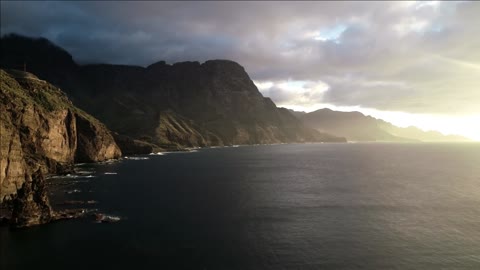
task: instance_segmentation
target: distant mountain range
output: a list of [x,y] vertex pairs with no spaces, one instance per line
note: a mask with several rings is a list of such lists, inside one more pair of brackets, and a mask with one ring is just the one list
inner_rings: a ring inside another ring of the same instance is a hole
[[388,122],[365,115],[359,112],[348,112],[334,111],[327,108],[308,113],[290,110],[290,112],[302,121],[306,125],[319,131],[328,133],[337,136],[345,137],[350,141],[404,141],[446,142],[444,141],[454,142],[471,141],[467,138],[456,135],[445,135],[436,131],[424,131],[418,128],[412,126],[405,128],[398,127]]

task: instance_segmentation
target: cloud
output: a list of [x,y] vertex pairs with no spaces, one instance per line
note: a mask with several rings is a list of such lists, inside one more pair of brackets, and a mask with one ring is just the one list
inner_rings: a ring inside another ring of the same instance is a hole
[[[47,37],[70,52],[80,63],[104,62],[122,64],[148,65],[159,60],[173,62],[190,60],[203,61],[210,59],[232,59],[242,64],[256,82],[271,82],[272,87],[260,90],[278,103],[303,105],[325,103],[337,106],[357,106],[414,113],[473,115],[480,114],[480,81],[480,36],[478,32],[480,4],[475,2],[305,2],[110,2],[75,1],[69,2],[9,2],[1,1],[1,33],[15,32],[26,35]],[[290,89],[292,82],[306,82],[296,90]],[[308,84],[324,85],[318,88]],[[285,83],[290,81],[290,86],[285,87]]]
[[288,80],[284,81],[278,81],[274,82],[268,81],[253,81],[263,94],[271,98],[277,105],[282,106],[291,107],[292,105],[304,107],[314,107],[321,103],[324,98],[324,94],[329,90],[329,86],[325,83],[321,81],[297,81]]

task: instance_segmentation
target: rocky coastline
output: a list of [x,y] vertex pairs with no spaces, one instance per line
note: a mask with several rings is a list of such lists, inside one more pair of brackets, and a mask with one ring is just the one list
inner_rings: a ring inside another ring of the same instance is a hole
[[[16,227],[25,227],[47,223],[52,221],[79,217],[85,215],[85,209],[55,212],[50,205],[45,185],[45,176],[73,173],[75,163],[96,163],[131,155],[157,153],[221,146],[316,142],[346,142],[345,138],[337,137],[319,132],[304,125],[286,109],[278,108],[269,98],[263,97],[243,67],[235,62],[227,60],[211,60],[201,64],[197,62],[184,62],[171,65],[159,61],[145,68],[102,64],[79,66],[69,53],[45,39],[34,39],[13,35],[1,37],[2,47],[0,68],[0,221]],[[25,57],[29,58],[29,70],[36,74],[14,69],[17,62]],[[50,65],[52,58],[56,65]]]
[[2,225],[7,223],[14,227],[27,227],[47,223],[66,216],[61,213],[54,212],[51,207],[45,185],[45,176],[53,174],[65,174],[73,172],[74,164],[80,162],[98,162],[119,158],[122,154],[111,133],[103,124],[92,116],[74,106],[61,90],[29,73],[13,70],[0,70],[1,81],[0,100],[0,210]]
[[[19,229],[60,221],[82,218],[90,218],[95,221],[109,222],[100,218],[106,215],[97,211],[98,209],[90,207],[98,204],[98,201],[92,200],[82,201],[84,200],[65,200],[56,202],[54,207],[51,203],[51,195],[52,190],[49,189],[49,181],[48,177],[63,177],[71,174],[58,174],[45,177],[40,169],[31,175],[25,174],[25,181],[20,189],[8,199],[2,201],[0,205],[0,226],[8,226],[13,229]],[[57,190],[57,192],[67,192],[65,191]]]

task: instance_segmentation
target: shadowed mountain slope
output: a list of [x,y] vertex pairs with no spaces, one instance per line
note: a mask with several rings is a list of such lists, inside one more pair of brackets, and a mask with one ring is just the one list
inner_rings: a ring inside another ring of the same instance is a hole
[[345,141],[344,139],[322,133],[307,127],[287,110],[278,108],[270,99],[262,96],[242,66],[230,60],[214,60],[203,63],[195,62],[185,62],[169,65],[164,62],[158,62],[147,67],[99,64],[78,66],[66,51],[44,39],[32,39],[9,34],[1,39],[2,60],[0,64],[4,67],[12,67],[27,62],[27,68],[42,78],[54,83],[65,91],[76,105],[103,121],[112,130],[168,149],[171,148],[218,145],[332,141]]

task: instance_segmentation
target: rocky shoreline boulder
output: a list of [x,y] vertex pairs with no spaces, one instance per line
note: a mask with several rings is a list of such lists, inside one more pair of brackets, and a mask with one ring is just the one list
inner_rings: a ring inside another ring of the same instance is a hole
[[10,223],[13,227],[18,228],[26,227],[48,223],[52,220],[54,214],[50,205],[45,184],[45,179],[41,170],[38,170],[31,175],[25,174],[25,181],[22,186],[17,192],[12,201],[13,204],[12,215]]

